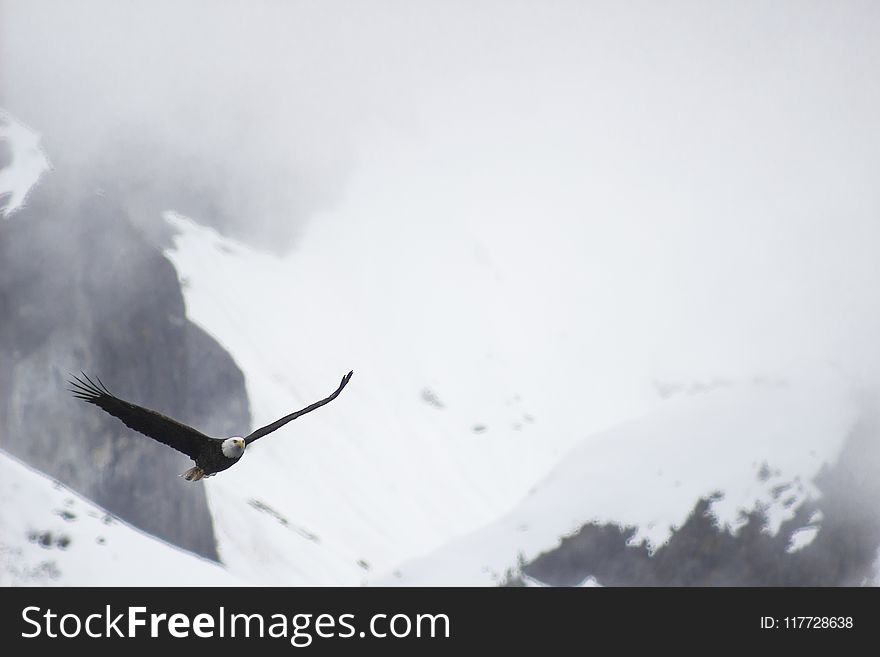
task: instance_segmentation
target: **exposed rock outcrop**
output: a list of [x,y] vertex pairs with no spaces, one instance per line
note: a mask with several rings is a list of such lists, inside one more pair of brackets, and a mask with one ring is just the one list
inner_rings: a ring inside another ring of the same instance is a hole
[[187,319],[180,286],[173,266],[128,219],[123,206],[100,193],[74,189],[57,171],[43,179],[28,199],[28,204],[0,227],[0,394],[0,446],[56,478],[136,526],[173,543],[207,557],[217,559],[212,524],[203,485],[187,483],[177,477],[190,461],[183,455],[127,429],[121,422],[75,399],[67,392],[66,379],[81,370],[98,376],[118,395],[158,410],[216,436],[239,434],[249,428],[249,411],[242,372],[219,344]]

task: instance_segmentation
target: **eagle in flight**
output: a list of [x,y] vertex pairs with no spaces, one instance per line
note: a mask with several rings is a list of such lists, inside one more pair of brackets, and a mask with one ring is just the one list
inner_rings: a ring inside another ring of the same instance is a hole
[[195,462],[195,466],[180,475],[188,481],[196,481],[211,476],[232,466],[241,458],[247,446],[262,437],[278,429],[289,422],[328,403],[336,398],[352,377],[353,371],[343,377],[339,386],[331,395],[255,431],[245,437],[213,438],[157,412],[131,403],[117,397],[110,392],[97,376],[97,383],[82,372],[82,378],[72,375],[70,391],[78,398],[95,405],[119,419],[130,428],[169,446],[187,455]]

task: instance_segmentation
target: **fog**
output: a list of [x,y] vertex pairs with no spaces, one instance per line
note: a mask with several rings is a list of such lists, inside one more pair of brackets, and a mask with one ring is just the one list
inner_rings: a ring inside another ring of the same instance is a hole
[[772,356],[781,350],[875,363],[880,314],[872,283],[877,277],[878,199],[878,11],[874,3],[607,3],[107,2],[2,2],[0,105],[43,133],[44,145],[58,167],[68,170],[89,186],[114,188],[131,208],[151,218],[171,206],[261,247],[286,251],[321,213],[342,205],[352,176],[392,153],[402,206],[411,207],[412,180],[434,182],[412,223],[465,220],[502,233],[497,251],[518,259],[525,247],[533,251],[527,260],[592,286],[633,311],[633,330],[663,334],[692,328],[688,350],[705,357],[740,346]]
[[880,156],[880,94],[876,82],[880,9],[872,3],[672,3],[605,3],[107,2],[2,2],[0,105],[43,133],[43,143],[58,168],[88,189],[111,187],[132,210],[158,223],[158,212],[172,207],[265,249],[288,250],[320,213],[341,208],[354,174],[381,188],[394,180],[397,210],[406,208],[415,227],[458,222],[488,238],[494,259],[506,258],[524,273],[518,284],[564,326],[579,298],[622,316],[596,325],[594,340],[604,340],[603,325],[632,332],[661,373],[668,363],[656,355],[684,336],[674,362],[697,377],[754,355],[746,370],[807,359],[833,363],[860,377],[877,365],[880,312],[876,295]]
[[[161,211],[173,209],[259,249],[285,254],[307,247],[309,231],[332,216],[369,233],[370,225],[399,227],[380,238],[400,243],[402,276],[452,286],[455,263],[431,258],[433,240],[467,239],[467,251],[497,273],[500,288],[527,313],[558,329],[559,345],[546,345],[546,332],[521,331],[522,343],[499,343],[528,361],[547,360],[547,387],[560,367],[585,368],[584,388],[592,393],[662,382],[809,374],[843,378],[857,390],[880,385],[880,257],[880,121],[880,5],[873,2],[602,2],[566,1],[394,2],[30,1],[0,0],[0,107],[41,133],[56,172],[74,194],[105,190],[130,210],[140,225],[164,240]],[[390,214],[401,219],[390,225],[377,220]]]

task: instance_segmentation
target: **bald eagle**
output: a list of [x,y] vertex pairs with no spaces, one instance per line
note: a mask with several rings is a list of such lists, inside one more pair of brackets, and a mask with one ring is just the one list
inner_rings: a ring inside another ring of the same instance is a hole
[[78,398],[95,405],[119,419],[130,428],[169,446],[187,455],[195,462],[195,466],[180,475],[188,481],[196,481],[211,476],[232,466],[241,458],[247,446],[262,437],[278,429],[287,423],[328,403],[336,398],[352,377],[353,371],[343,377],[339,386],[331,395],[259,429],[244,437],[233,436],[225,439],[209,437],[194,429],[157,412],[128,402],[113,395],[96,376],[97,383],[83,373],[81,378],[72,374],[70,391]]

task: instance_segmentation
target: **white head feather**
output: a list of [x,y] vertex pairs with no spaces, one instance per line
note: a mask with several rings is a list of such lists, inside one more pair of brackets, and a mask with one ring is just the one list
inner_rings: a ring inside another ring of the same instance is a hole
[[231,437],[223,441],[221,448],[224,455],[228,458],[236,459],[241,457],[245,449],[246,445],[242,437]]

